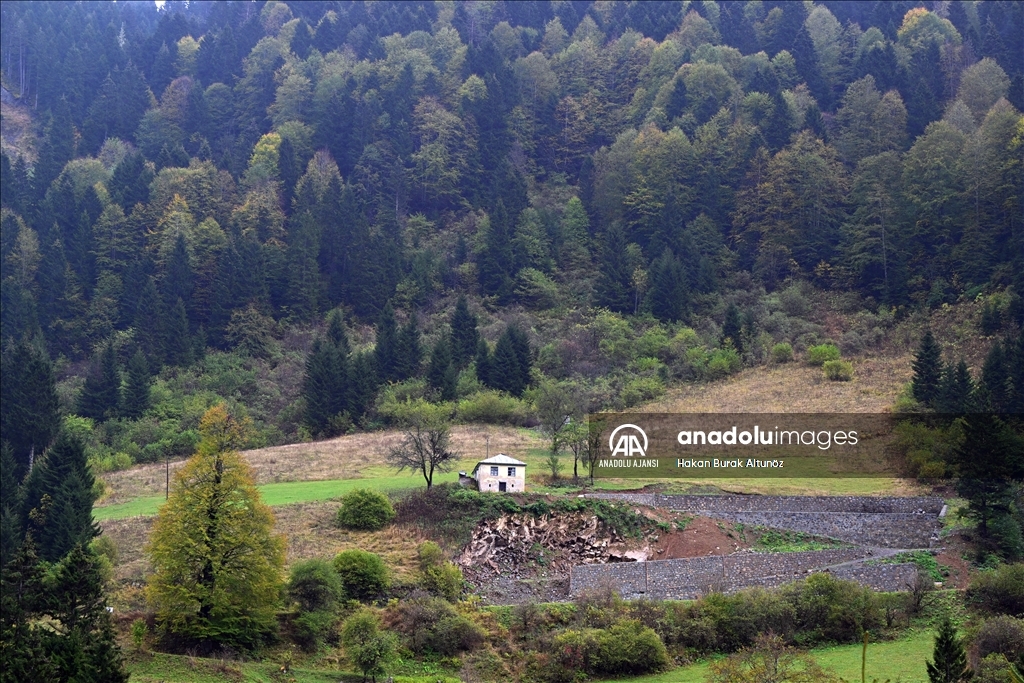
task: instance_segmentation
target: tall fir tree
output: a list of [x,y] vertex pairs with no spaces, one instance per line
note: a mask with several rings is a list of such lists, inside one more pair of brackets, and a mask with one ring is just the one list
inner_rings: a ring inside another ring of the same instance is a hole
[[529,344],[527,337],[518,327],[510,325],[505,330],[496,344],[488,372],[488,385],[517,397],[521,396],[530,381],[530,368],[531,362]]
[[77,413],[82,416],[91,418],[98,421],[117,416],[120,399],[119,393],[121,380],[115,350],[112,343],[107,343],[93,361],[77,403]]
[[463,294],[458,300],[450,320],[450,341],[453,363],[460,369],[466,366],[473,358],[477,351],[479,336],[477,328],[477,318],[469,310],[466,298]]
[[353,420],[361,419],[373,402],[379,382],[375,364],[374,354],[370,352],[359,352],[352,355],[350,366],[348,404]]
[[5,566],[13,557],[22,541],[22,531],[20,523],[20,483],[17,477],[17,466],[11,448],[4,440],[0,445],[0,567]]
[[677,321],[683,318],[688,310],[686,277],[681,263],[670,248],[666,248],[660,257],[652,263],[650,271],[650,285],[646,298],[647,305],[653,315],[662,321]]
[[20,342],[3,350],[1,363],[3,380],[0,384],[0,431],[3,441],[9,444],[17,467],[16,476],[20,481],[28,471],[33,460],[41,456],[57,434],[60,424],[59,401],[51,363],[42,350],[26,342]]
[[151,384],[151,377],[149,365],[144,354],[141,349],[137,349],[127,365],[127,378],[122,396],[121,413],[124,417],[131,419],[138,419],[148,410],[151,404],[150,392]]
[[478,258],[478,269],[481,288],[486,295],[494,297],[503,304],[511,294],[514,256],[512,246],[512,221],[503,201],[499,200],[491,216],[483,237],[483,246]]
[[161,366],[165,357],[164,351],[166,334],[165,329],[169,322],[166,318],[166,310],[159,296],[155,285],[151,277],[146,277],[143,281],[139,294],[132,323],[139,346],[142,351],[155,367]]
[[621,226],[613,224],[606,231],[602,244],[600,265],[596,286],[596,296],[598,304],[618,313],[631,313],[634,309],[631,278],[633,274],[629,268],[627,258],[627,241]]
[[742,320],[740,312],[735,303],[730,303],[726,310],[723,324],[721,344],[724,346],[728,340],[736,350],[742,353],[743,349],[742,338]]
[[966,649],[957,634],[956,628],[947,616],[940,625],[935,641],[933,656],[933,661],[925,663],[930,683],[966,683],[974,677],[967,663]]
[[88,680],[112,683],[127,683],[129,675],[124,667],[103,590],[104,580],[99,559],[81,543],[77,543],[54,568],[51,581],[48,587],[48,614],[66,630],[60,636],[47,638],[51,658],[58,668],[56,680]]
[[428,385],[437,392],[441,401],[450,401],[456,399],[456,389],[457,371],[453,364],[451,351],[448,340],[443,336],[435,344],[431,353],[427,374]]
[[179,297],[171,309],[163,326],[164,335],[163,344],[163,356],[168,364],[185,368],[193,362],[193,348],[188,317],[185,304]]
[[317,337],[314,342],[306,363],[302,392],[304,402],[303,423],[316,436],[332,435],[332,420],[338,416],[344,408],[344,397],[345,377],[339,377],[340,361],[338,349],[331,340]]
[[33,468],[24,484],[24,501],[22,507],[22,525],[38,542],[39,557],[50,562],[56,562],[78,544],[87,544],[100,532],[92,518],[92,509],[95,501],[94,478],[87,463],[84,442],[66,430],[62,430],[39,464]]
[[423,356],[423,351],[421,343],[421,335],[416,322],[416,315],[411,313],[405,325],[401,327],[398,333],[396,342],[397,348],[397,373],[401,381],[416,376],[419,372]]
[[912,393],[916,400],[928,407],[933,407],[938,397],[939,388],[942,376],[943,363],[941,357],[941,350],[932,332],[928,329],[922,339],[912,365],[914,372],[912,383]]
[[956,365],[949,364],[944,368],[934,405],[937,412],[946,414],[957,415],[970,412],[976,409],[975,383],[965,362],[962,358]]
[[1010,380],[1003,346],[998,340],[991,348],[983,364],[980,387],[982,391],[990,409],[996,412],[1006,411],[1010,392]]
[[475,359],[475,367],[477,379],[485,386],[493,386],[491,378],[493,359],[490,349],[486,341],[482,337],[479,339]]
[[374,354],[378,379],[382,382],[394,381],[398,379],[398,339],[396,323],[392,306],[388,302],[381,313],[376,328],[376,337]]

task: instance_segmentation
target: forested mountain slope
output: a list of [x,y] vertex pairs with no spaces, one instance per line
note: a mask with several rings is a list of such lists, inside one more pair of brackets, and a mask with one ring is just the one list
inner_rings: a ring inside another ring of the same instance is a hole
[[[494,402],[551,379],[597,387],[585,407],[626,405],[657,396],[666,380],[712,377],[765,361],[777,341],[803,348],[831,338],[808,310],[811,292],[843,292],[845,311],[862,311],[846,347],[869,349],[907,312],[992,293],[997,329],[1024,312],[1022,45],[1024,11],[1020,2],[493,2],[178,3],[5,2],[0,55],[4,87],[39,123],[36,149],[7,146],[2,161],[2,332],[5,358],[55,359],[62,410],[100,421],[143,419],[153,402],[201,388],[187,377],[230,377],[202,387],[276,423],[267,440],[380,424],[381,386],[407,383],[395,396],[453,400],[491,390]],[[284,396],[256,409],[257,383],[270,377]],[[6,438],[23,450],[45,436],[23,436],[12,425]],[[137,447],[172,435],[129,438]]]

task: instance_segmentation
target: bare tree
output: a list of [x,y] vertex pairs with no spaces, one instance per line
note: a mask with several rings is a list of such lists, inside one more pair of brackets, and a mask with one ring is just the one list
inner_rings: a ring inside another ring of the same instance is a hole
[[430,490],[435,472],[449,472],[461,455],[451,448],[450,422],[437,411],[425,410],[409,417],[405,437],[399,445],[390,449],[386,460],[400,472],[407,469],[421,472]]

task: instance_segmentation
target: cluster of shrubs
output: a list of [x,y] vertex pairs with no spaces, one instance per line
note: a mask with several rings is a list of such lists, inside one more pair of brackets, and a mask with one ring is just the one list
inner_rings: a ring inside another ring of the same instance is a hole
[[833,344],[825,343],[808,348],[807,359],[810,365],[822,367],[826,378],[831,381],[850,381],[853,377],[853,367],[851,362],[841,360],[840,349]]

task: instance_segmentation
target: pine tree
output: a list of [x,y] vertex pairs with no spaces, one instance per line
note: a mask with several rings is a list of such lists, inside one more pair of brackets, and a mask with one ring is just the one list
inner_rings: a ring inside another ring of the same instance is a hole
[[[44,610],[47,602],[43,583],[45,571],[38,558],[32,538],[28,536],[9,563],[4,564],[0,573],[0,623],[3,635],[3,646],[0,650],[0,668],[6,681],[35,681],[68,680],[67,672],[60,672],[45,643],[46,630],[30,627],[31,621]],[[65,677],[58,678],[59,673],[66,673]]]
[[190,365],[193,360],[193,350],[187,313],[184,302],[179,298],[172,308],[164,325],[163,355],[168,364],[183,367]]
[[78,399],[77,410],[79,415],[101,421],[111,417],[116,417],[118,407],[120,403],[119,397],[120,379],[115,351],[112,343],[107,343],[94,361]]
[[962,642],[957,635],[956,628],[947,616],[940,625],[936,638],[933,658],[933,662],[928,662],[926,667],[930,683],[965,683],[973,678],[973,674],[967,664],[966,651]]
[[419,372],[423,354],[420,338],[420,332],[417,326],[415,314],[410,314],[409,318],[405,325],[399,330],[396,341],[397,347],[397,372],[399,379],[403,380],[416,376]]
[[926,406],[933,407],[938,395],[942,372],[941,351],[931,331],[929,329],[922,338],[918,351],[912,365],[914,372],[912,383],[912,392],[915,399]]
[[968,502],[966,515],[977,522],[981,537],[989,537],[991,522],[996,518],[1008,516],[1014,508],[1017,484],[1024,475],[1024,440],[990,411],[965,414],[962,419],[963,439],[952,457],[958,473],[957,493]]
[[688,309],[686,279],[681,262],[670,249],[666,248],[661,256],[652,263],[650,271],[650,285],[646,298],[647,304],[652,314],[661,320],[670,321],[680,320],[685,314]]
[[174,246],[167,263],[162,285],[163,301],[168,308],[172,308],[177,300],[181,300],[187,313],[190,309],[194,285],[194,276],[190,263],[184,236],[180,233],[175,240]]
[[50,562],[57,561],[78,544],[86,544],[100,532],[92,517],[92,508],[96,498],[93,492],[94,478],[87,464],[84,445],[80,439],[63,429],[39,464],[33,468],[24,484],[24,501],[22,507],[22,525],[37,538],[40,558]]
[[398,345],[396,323],[392,306],[389,302],[381,312],[376,328],[375,355],[377,375],[381,382],[394,381],[398,379],[398,363],[397,359]]
[[521,396],[529,382],[530,364],[530,356],[529,345],[524,332],[510,325],[500,337],[495,348],[488,373],[488,385],[517,397]]
[[450,343],[453,362],[457,368],[464,368],[473,358],[477,351],[479,336],[477,328],[478,320],[469,310],[465,295],[459,297],[450,321]]
[[991,409],[996,412],[1004,412],[1008,405],[1010,382],[1005,353],[1002,344],[997,341],[991,348],[985,359],[982,369],[981,387],[983,391]]
[[1024,330],[1019,330],[1017,336],[1016,341],[1012,343],[1008,341],[1005,346],[1007,359],[1007,372],[1009,380],[1009,384],[1006,408],[1006,412],[1018,415],[1024,415]]
[[312,348],[306,362],[302,393],[305,405],[303,416],[303,422],[314,435],[331,435],[331,422],[344,408],[345,377],[338,377],[341,366],[338,349],[330,339],[318,338],[314,340]]
[[512,223],[503,201],[499,200],[483,236],[483,248],[478,258],[480,285],[485,294],[496,297],[499,302],[505,302],[511,293],[511,288],[513,272]]
[[127,370],[127,379],[122,398],[121,414],[125,417],[131,419],[138,419],[150,408],[150,390],[151,378],[149,365],[141,349],[137,349],[129,362]]
[[49,615],[65,629],[62,635],[52,634],[46,638],[51,659],[58,669],[56,680],[89,680],[113,683],[126,683],[130,677],[124,669],[114,630],[103,592],[103,580],[98,559],[79,542],[55,566],[52,581],[48,587]]
[[475,367],[477,379],[485,386],[494,386],[491,379],[493,362],[492,355],[485,339],[479,338],[475,359]]
[[721,342],[723,346],[729,341],[736,350],[741,353],[743,349],[742,338],[742,329],[741,316],[738,308],[735,303],[731,303],[726,310],[722,331],[722,337]]
[[244,434],[222,405],[209,409],[199,423],[202,437],[196,454],[175,475],[168,502],[162,507],[153,528],[147,552],[155,571],[149,576],[148,597],[160,623],[169,633],[196,642],[250,648],[260,643],[276,626],[276,611],[282,585],[285,543],[282,537],[273,534],[274,516],[256,489],[252,469],[234,450]]
[[360,352],[352,355],[350,364],[348,404],[353,421],[362,418],[374,400],[379,381],[375,366],[375,359],[374,354],[367,352]]
[[632,273],[628,266],[625,234],[619,225],[613,224],[606,230],[601,251],[601,259],[596,286],[596,296],[598,304],[618,313],[632,313],[634,309],[634,300],[631,281]]
[[142,284],[133,318],[133,326],[140,349],[144,354],[155,366],[159,367],[165,358],[164,349],[166,333],[165,328],[167,324],[165,309],[151,277],[146,277]]
[[457,372],[453,364],[451,351],[447,339],[442,336],[435,344],[432,350],[427,375],[428,384],[439,393],[439,398],[443,401],[450,401],[456,398],[456,388]]
[[25,342],[19,342],[12,347],[5,349],[0,364],[3,379],[0,383],[0,432],[4,441],[10,445],[17,467],[16,478],[20,481],[27,472],[33,459],[40,457],[57,434],[60,425],[59,402],[51,363],[41,350]]
[[973,411],[976,407],[975,383],[965,362],[962,358],[956,366],[948,365],[944,368],[935,403],[936,412],[957,415]]
[[17,464],[14,458],[13,453],[7,442],[3,440],[0,444],[0,567],[4,566],[14,555],[22,541],[22,530],[20,525],[19,516],[20,511],[19,488],[20,483],[17,477]]
[[328,315],[327,324],[327,338],[335,347],[343,357],[347,357],[351,349],[345,329],[343,316],[339,310],[334,310]]

